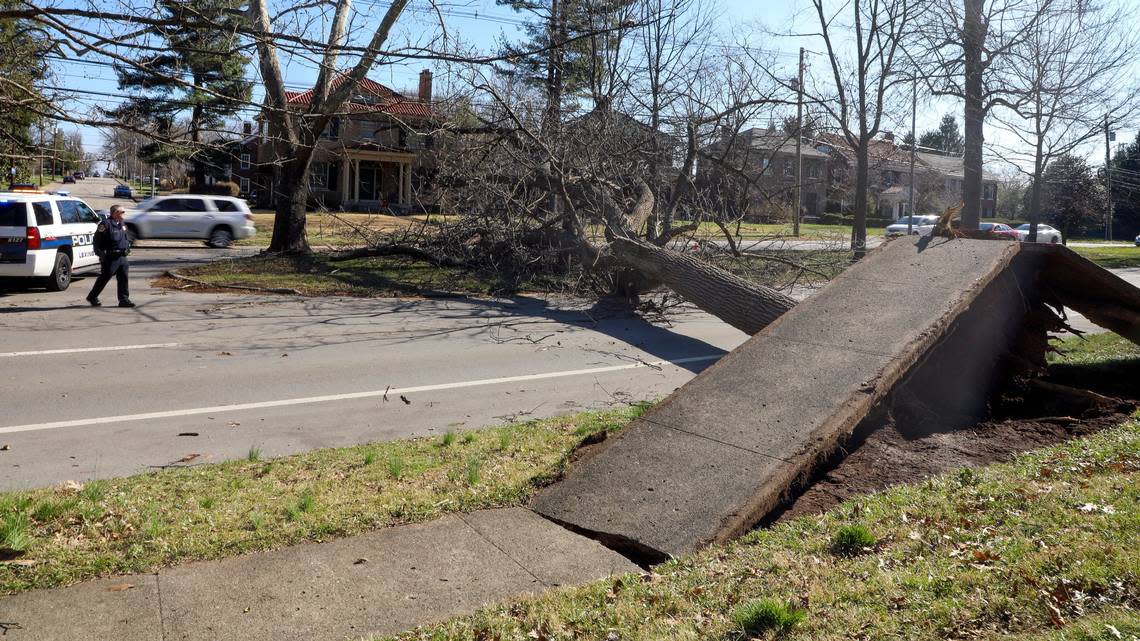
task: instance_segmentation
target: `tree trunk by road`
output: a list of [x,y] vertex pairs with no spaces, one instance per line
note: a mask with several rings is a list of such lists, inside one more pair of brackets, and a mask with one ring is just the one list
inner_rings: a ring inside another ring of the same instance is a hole
[[963,25],[964,83],[964,168],[963,197],[964,207],[961,214],[960,229],[975,230],[979,228],[983,169],[983,124],[985,113],[983,102],[983,74],[982,51],[985,38],[985,29],[982,19],[983,0],[966,0]]
[[308,253],[310,249],[305,231],[308,194],[307,184],[308,154],[299,157],[294,153],[289,161],[278,167],[275,173],[275,214],[272,237],[268,251],[275,253]]
[[693,257],[639,240],[618,237],[611,240],[610,247],[615,257],[644,275],[667,286],[703,310],[750,335],[755,334],[794,306],[795,300],[773,289],[750,282],[727,271]]

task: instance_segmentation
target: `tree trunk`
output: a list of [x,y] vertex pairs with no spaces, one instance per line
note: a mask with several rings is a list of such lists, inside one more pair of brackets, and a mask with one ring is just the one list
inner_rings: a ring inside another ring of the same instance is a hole
[[618,237],[609,244],[616,258],[634,268],[650,279],[661,282],[703,310],[750,335],[755,334],[795,305],[795,300],[775,290],[751,282],[690,256],[637,240]]
[[1039,137],[1037,152],[1035,158],[1035,167],[1033,177],[1030,186],[1031,190],[1030,209],[1028,213],[1028,220],[1030,224],[1030,230],[1026,240],[1032,244],[1037,241],[1038,227],[1040,220],[1040,212],[1042,196],[1041,191],[1043,172],[1043,166],[1041,144]]
[[984,119],[983,96],[983,76],[982,51],[985,35],[982,19],[982,0],[965,0],[963,51],[964,55],[964,166],[963,201],[964,205],[961,215],[960,229],[975,230],[979,229],[982,185],[983,157],[983,123]]
[[294,157],[291,161],[284,164],[276,173],[277,183],[275,187],[275,217],[272,238],[268,251],[274,253],[309,253],[311,250],[308,244],[305,231],[307,198],[308,194],[307,166],[301,166],[301,161]]
[[861,140],[856,152],[856,178],[855,201],[852,236],[852,247],[856,259],[861,258],[866,254],[867,199],[869,188],[869,166],[867,141]]

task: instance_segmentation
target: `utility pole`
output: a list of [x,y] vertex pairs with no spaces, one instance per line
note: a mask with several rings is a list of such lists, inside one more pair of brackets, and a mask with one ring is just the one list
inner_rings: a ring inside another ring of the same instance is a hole
[[1111,169],[1110,143],[1109,117],[1107,113],[1104,120],[1105,142],[1105,176],[1106,188],[1107,210],[1105,240],[1111,241],[1113,237],[1112,226],[1113,228],[1113,205],[1112,192]]
[[796,186],[795,209],[793,220],[793,236],[800,237],[800,229],[803,185],[802,174],[802,141],[803,119],[803,94],[804,62],[805,50],[802,46],[799,51],[799,62],[797,86],[797,116],[796,139]]
[[44,145],[44,123],[41,119],[38,123],[39,143],[38,155],[39,175],[38,185],[42,187],[44,183],[44,158],[45,154]]
[[907,236],[911,235],[913,228],[913,224],[915,213],[915,164],[917,143],[916,134],[917,85],[917,77],[912,79],[912,120],[910,154],[909,181],[909,205],[907,229]]

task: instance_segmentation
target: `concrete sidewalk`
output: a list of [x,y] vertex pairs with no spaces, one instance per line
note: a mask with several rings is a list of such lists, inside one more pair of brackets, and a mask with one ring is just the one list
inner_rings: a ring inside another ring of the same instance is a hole
[[4,638],[19,641],[258,639],[338,640],[393,633],[470,612],[484,605],[561,586],[587,582],[614,574],[640,571],[637,566],[594,541],[565,530],[525,509],[514,508],[448,516],[428,523],[408,525],[326,543],[302,545],[223,560],[191,563],[149,574],[99,580],[59,589],[34,591],[0,599],[0,627]]

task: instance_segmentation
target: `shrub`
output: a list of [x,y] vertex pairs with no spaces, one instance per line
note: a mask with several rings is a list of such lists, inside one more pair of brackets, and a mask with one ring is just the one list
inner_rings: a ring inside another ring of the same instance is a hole
[[199,184],[191,185],[188,189],[188,193],[195,194],[237,197],[240,193],[240,186],[234,182],[218,182],[211,185],[203,185]]

